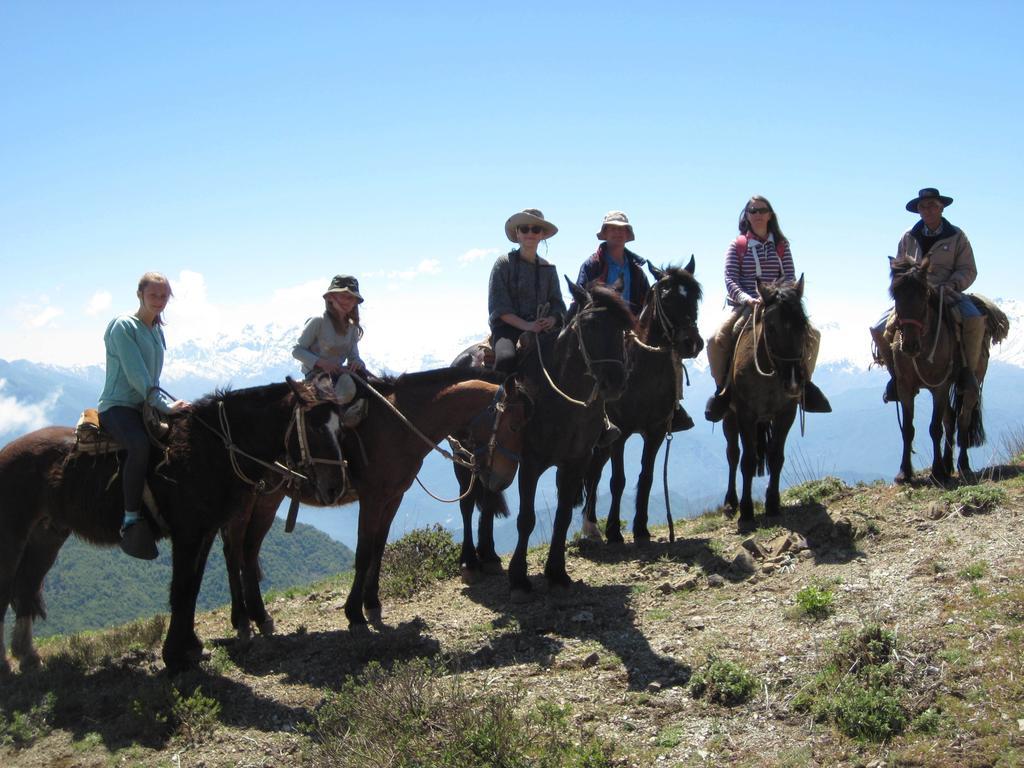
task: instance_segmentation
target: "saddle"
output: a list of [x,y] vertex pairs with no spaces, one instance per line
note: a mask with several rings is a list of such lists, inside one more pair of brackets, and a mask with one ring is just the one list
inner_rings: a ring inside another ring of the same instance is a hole
[[[72,457],[77,454],[97,456],[124,450],[114,437],[101,428],[98,409],[88,408],[82,412],[75,426],[75,443],[71,452]],[[151,441],[161,448],[166,448],[166,440],[171,427],[161,420],[158,412],[146,404],[143,409],[143,421]]]

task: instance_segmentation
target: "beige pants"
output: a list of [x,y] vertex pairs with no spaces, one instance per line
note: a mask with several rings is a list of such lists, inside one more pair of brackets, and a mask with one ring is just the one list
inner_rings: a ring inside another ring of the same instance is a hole
[[[711,371],[719,391],[724,388],[728,380],[730,363],[738,336],[750,315],[750,309],[746,307],[735,307],[713,337],[707,340],[707,354]],[[820,331],[809,325],[805,344],[804,361],[808,380],[812,377],[816,364],[820,343]]]

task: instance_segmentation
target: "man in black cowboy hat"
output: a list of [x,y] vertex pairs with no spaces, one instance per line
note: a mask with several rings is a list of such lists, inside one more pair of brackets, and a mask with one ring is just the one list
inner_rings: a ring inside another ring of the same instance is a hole
[[[920,189],[918,196],[906,204],[907,211],[920,214],[920,220],[902,236],[897,251],[897,258],[911,258],[918,262],[929,257],[928,284],[937,289],[941,288],[947,305],[953,309],[952,315],[961,322],[961,341],[965,364],[958,385],[962,389],[978,389],[978,382],[975,374],[981,354],[986,328],[986,320],[970,298],[963,293],[976,279],[977,271],[973,250],[966,234],[943,217],[943,210],[954,202],[951,197],[941,195],[936,187]],[[889,313],[870,329],[880,356],[891,374],[883,400],[889,403],[897,398],[892,366],[891,335],[885,332]]]

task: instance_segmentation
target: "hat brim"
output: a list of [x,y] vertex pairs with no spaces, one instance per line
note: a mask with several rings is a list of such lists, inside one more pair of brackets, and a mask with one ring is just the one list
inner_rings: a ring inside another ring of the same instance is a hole
[[601,229],[596,235],[597,239],[604,241],[606,239],[605,230],[609,227],[614,227],[628,229],[629,232],[629,236],[625,242],[630,242],[636,239],[632,226],[627,224],[604,223]]
[[931,196],[923,198],[918,197],[910,201],[906,204],[906,211],[914,213],[919,213],[918,206],[921,201],[927,199],[937,199],[946,207],[952,204],[954,198],[939,195],[941,196]]
[[357,299],[357,303],[363,303],[363,297],[358,293],[347,288],[340,288],[336,289],[330,289],[322,295],[325,300],[332,294],[345,293],[352,295]]
[[505,232],[508,239],[514,243],[518,243],[516,228],[521,225],[539,225],[544,227],[546,232],[541,239],[547,239],[553,236],[558,232],[558,228],[550,222],[538,216],[524,212],[514,214],[505,222]]

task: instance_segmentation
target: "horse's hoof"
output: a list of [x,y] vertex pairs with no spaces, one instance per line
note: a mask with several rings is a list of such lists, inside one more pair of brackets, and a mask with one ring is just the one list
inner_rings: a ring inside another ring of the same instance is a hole
[[253,635],[251,628],[248,622],[247,622],[242,626],[236,629],[236,643],[240,645],[247,645],[252,641]]
[[525,590],[521,588],[513,588],[510,593],[510,602],[514,604],[524,604],[534,601],[534,596],[532,590]]
[[648,533],[644,534],[634,534],[634,544],[639,547],[645,547],[651,544],[652,539],[651,534]]
[[272,636],[275,631],[275,625],[274,620],[269,616],[265,621],[258,625],[258,629],[261,635],[268,636]]
[[481,569],[484,574],[489,575],[500,575],[504,573],[504,571],[501,560],[484,560],[481,564]]
[[479,582],[481,578],[481,572],[477,569],[472,569],[465,566],[460,566],[460,574],[462,583],[468,586],[471,586]]
[[37,670],[42,666],[42,662],[40,656],[34,651],[19,658],[19,669],[21,673],[31,672]]
[[750,533],[756,530],[757,526],[753,517],[745,517],[741,516],[737,522],[737,532],[741,534]]
[[902,471],[895,476],[894,480],[894,484],[901,485],[909,483],[913,476]]
[[357,623],[350,623],[349,628],[350,634],[357,637],[365,637],[370,635],[370,630],[368,624],[364,622]]
[[548,591],[549,597],[556,605],[563,604],[571,599],[574,595],[573,584],[571,580],[563,581],[549,582]]
[[378,627],[382,625],[382,608],[378,606],[374,608],[365,608],[365,614],[368,622],[371,626]]
[[585,539],[592,541],[598,542],[602,541],[602,536],[598,527],[593,523],[585,519],[581,531],[581,536]]
[[724,517],[730,519],[736,515],[737,510],[737,506],[729,503],[725,503],[722,507],[722,513]]

